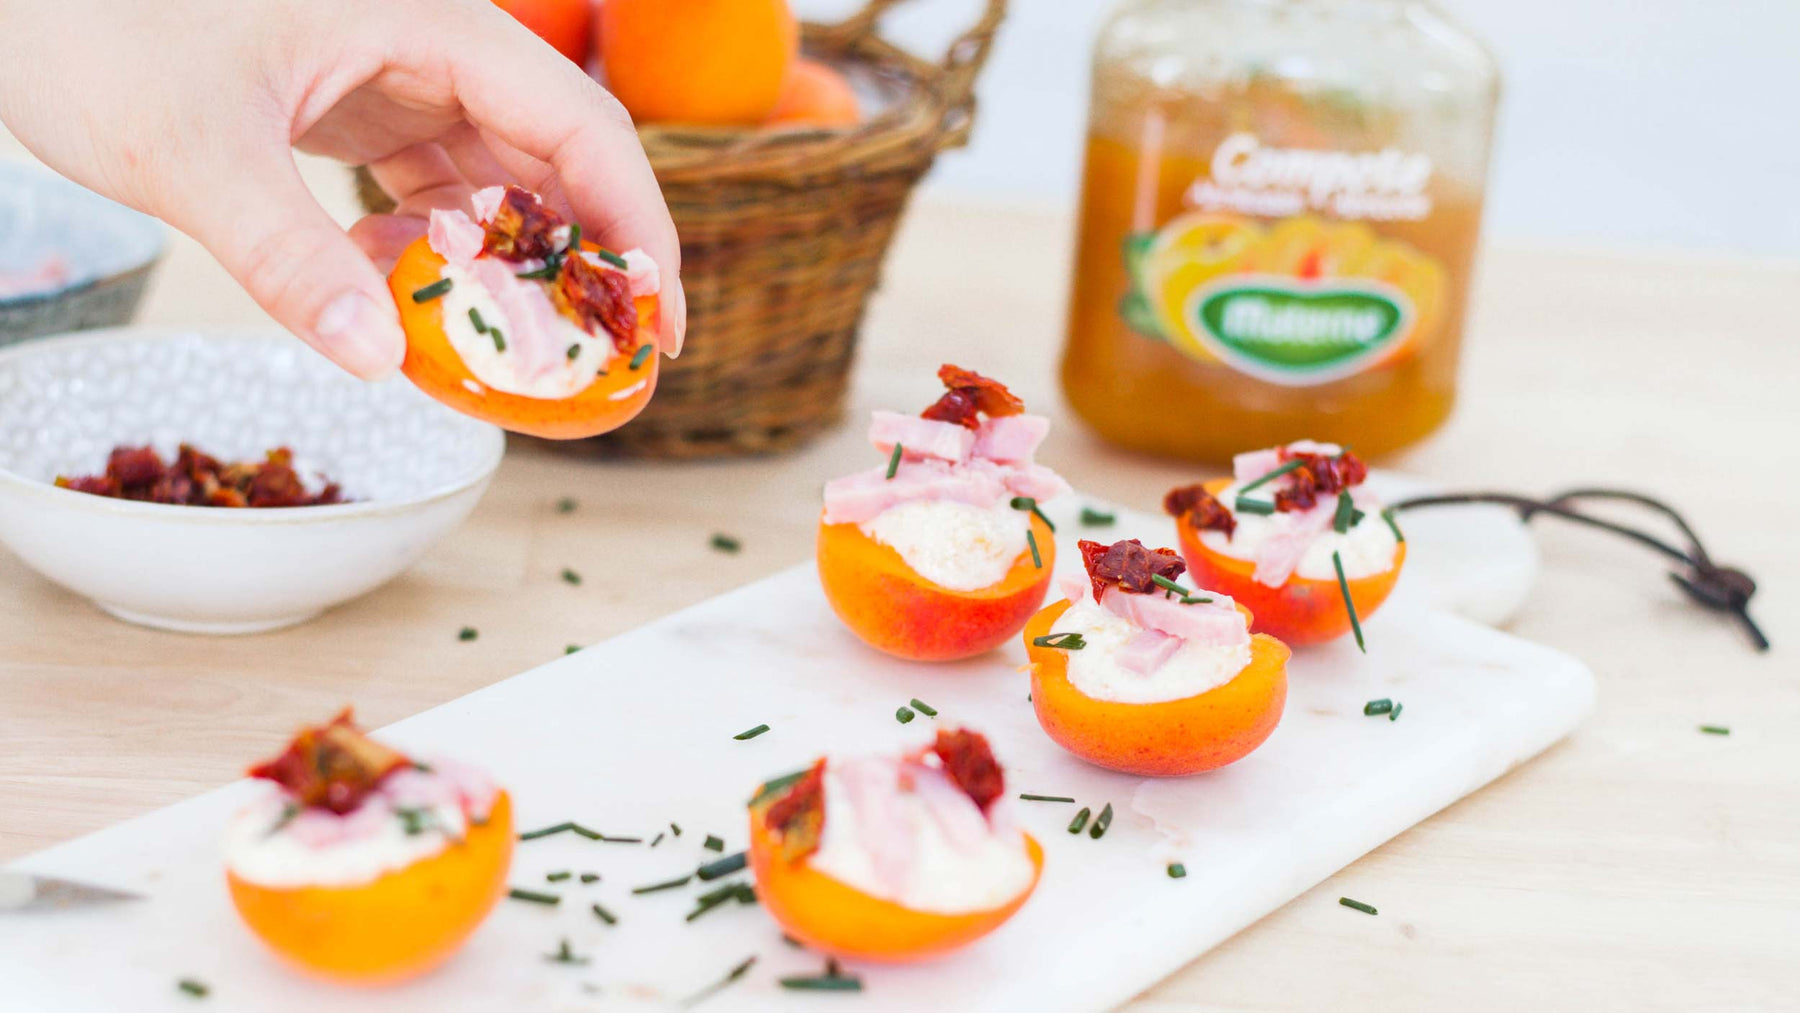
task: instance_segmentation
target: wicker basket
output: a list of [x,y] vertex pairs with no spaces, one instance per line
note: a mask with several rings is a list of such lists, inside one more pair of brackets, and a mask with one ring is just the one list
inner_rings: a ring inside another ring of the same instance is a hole
[[[748,131],[651,126],[639,131],[680,234],[689,324],[683,354],[664,366],[655,399],[635,421],[611,434],[556,446],[584,453],[614,456],[693,458],[778,452],[800,445],[840,419],[859,325],[908,196],[941,151],[965,144],[972,126],[975,84],[1007,0],[988,0],[980,19],[952,43],[941,65],[916,58],[878,36],[878,18],[903,0],[870,0],[859,13],[836,25],[805,24],[805,51],[877,82],[892,99],[878,115],[851,130]],[[365,173],[359,175],[364,202],[374,208],[390,204]]]

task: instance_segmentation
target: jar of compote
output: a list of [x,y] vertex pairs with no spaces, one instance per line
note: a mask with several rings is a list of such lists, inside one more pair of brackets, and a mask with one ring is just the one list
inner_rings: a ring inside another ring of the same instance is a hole
[[1128,448],[1217,463],[1242,450],[1313,437],[1375,456],[1411,444],[1435,430],[1451,411],[1498,90],[1498,69],[1481,44],[1421,0],[1128,0],[1111,16],[1096,45],[1078,249],[1061,379],[1073,407],[1100,434]]

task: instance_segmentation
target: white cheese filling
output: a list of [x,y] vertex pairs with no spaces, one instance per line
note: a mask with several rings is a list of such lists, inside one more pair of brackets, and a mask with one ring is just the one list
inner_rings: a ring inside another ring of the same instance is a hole
[[869,537],[894,549],[910,569],[929,581],[953,591],[966,592],[988,588],[1002,581],[1022,554],[1029,552],[1030,512],[1013,509],[1005,499],[988,508],[950,500],[921,500],[899,503],[858,526]]
[[432,771],[404,770],[394,773],[354,811],[341,816],[319,808],[293,812],[287,791],[270,782],[260,782],[267,790],[263,797],[240,812],[226,828],[224,854],[227,868],[240,879],[277,889],[311,886],[342,887],[362,885],[436,855],[461,842],[473,824],[486,819],[495,797],[494,789],[478,775],[458,769],[446,774],[441,764]]
[[[1363,518],[1342,535],[1330,526],[1311,540],[1294,572],[1298,577],[1314,580],[1336,580],[1332,554],[1339,554],[1348,580],[1384,573],[1393,567],[1399,541],[1377,511],[1365,509]],[[1299,513],[1249,514],[1234,510],[1239,488],[1235,482],[1217,495],[1218,501],[1233,512],[1237,525],[1230,537],[1218,530],[1200,531],[1200,539],[1207,548],[1232,558],[1254,561],[1267,542],[1293,536]],[[1274,491],[1268,482],[1247,494],[1253,499],[1270,500]]]
[[1111,702],[1139,704],[1160,703],[1199,695],[1230,682],[1249,664],[1251,655],[1248,641],[1223,647],[1188,640],[1148,675],[1121,666],[1116,655],[1142,631],[1130,621],[1098,605],[1090,598],[1074,602],[1053,624],[1052,634],[1079,633],[1086,645],[1081,649],[1063,651],[1067,659],[1067,676],[1076,689],[1090,698]]
[[[954,914],[997,908],[1015,899],[1030,887],[1035,873],[1022,833],[1001,811],[1005,798],[996,801],[986,816],[942,771],[881,757],[828,759],[824,779],[824,826],[819,848],[806,860],[816,870],[865,893],[917,911]],[[910,791],[901,782],[911,780]]]
[[[522,356],[515,341],[544,340],[540,335],[528,335],[514,325],[496,298],[467,271],[446,262],[440,276],[453,282],[451,288],[442,298],[445,333],[451,345],[472,374],[489,388],[509,394],[548,400],[568,398],[589,387],[615,352],[610,334],[593,335],[559,313],[550,314],[554,347],[548,351],[554,364],[549,370],[526,370],[530,357]],[[470,310],[478,314],[486,330],[478,330]],[[498,331],[502,341],[495,340],[494,331]]]

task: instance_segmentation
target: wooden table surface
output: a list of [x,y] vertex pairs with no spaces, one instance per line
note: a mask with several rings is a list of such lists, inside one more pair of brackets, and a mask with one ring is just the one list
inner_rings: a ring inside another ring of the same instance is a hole
[[[1129,1009],[1738,1008],[1800,1005],[1800,671],[1791,661],[1800,632],[1800,525],[1795,525],[1795,380],[1800,377],[1800,265],[1664,253],[1557,251],[1499,245],[1482,262],[1460,409],[1440,435],[1393,462],[1458,487],[1547,492],[1576,483],[1613,483],[1660,492],[1687,509],[1720,558],[1749,568],[1765,585],[1754,608],[1777,647],[1757,656],[1734,625],[1686,604],[1648,553],[1590,533],[1544,523],[1542,581],[1514,631],[1584,658],[1600,681],[1598,713],[1567,742],[1387,844],[1141,996]],[[15,857],[217,786],[278,745],[292,728],[352,701],[369,725],[388,723],[808,557],[821,481],[869,463],[859,424],[847,426],[793,457],[703,464],[592,463],[516,446],[471,521],[397,582],[295,630],[217,640],[144,630],[113,620],[0,552],[0,861]],[[1054,378],[1072,234],[1068,216],[1052,211],[922,203],[909,219],[868,322],[849,417],[928,396],[930,370],[947,358],[1002,376],[1059,423],[1042,457],[1081,488],[1147,509],[1192,468],[1120,454],[1085,434],[1061,405]],[[145,322],[198,324],[260,320],[259,312],[196,246],[179,239],[146,305]],[[708,549],[714,531],[741,537],[744,551],[728,557]],[[649,544],[669,577],[643,579],[639,554]],[[1338,907],[1340,894],[1378,904],[1378,919]],[[586,575],[578,588],[557,579],[564,566]],[[1730,726],[1729,738],[1700,733],[1699,724]],[[565,516],[553,504],[567,495],[581,505]]]

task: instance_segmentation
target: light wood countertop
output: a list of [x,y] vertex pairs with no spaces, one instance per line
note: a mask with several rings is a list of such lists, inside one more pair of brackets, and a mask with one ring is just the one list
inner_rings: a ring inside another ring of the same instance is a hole
[[[1800,640],[1800,459],[1792,449],[1800,368],[1800,264],[1662,253],[1549,251],[1500,245],[1483,259],[1460,408],[1449,427],[1390,465],[1432,475],[1448,486],[1542,493],[1579,483],[1619,484],[1665,494],[1687,511],[1722,560],[1744,566],[1764,583],[1753,609],[1777,646],[1759,657],[1732,623],[1687,605],[1649,554],[1587,531],[1542,523],[1543,576],[1513,632],[1581,656],[1600,679],[1598,713],[1568,741],[1375,851],[1140,997],[1130,1009],[1597,1009],[1786,1007],[1800,1001],[1800,668],[1790,659]],[[793,457],[701,464],[593,463],[516,445],[473,519],[397,582],[295,630],[220,640],[149,631],[119,623],[0,552],[0,860],[12,858],[222,784],[293,729],[353,700],[366,724],[383,725],[753,579],[810,556],[819,483],[868,462],[860,425],[849,425]],[[1054,378],[1073,227],[1059,212],[928,203],[914,209],[868,321],[850,415],[918,399],[922,376],[949,358],[1000,376],[1059,421],[1043,457],[1080,488],[1146,509],[1193,469],[1116,453],[1085,433],[1061,405]],[[261,313],[194,244],[178,239],[147,303],[144,322],[191,324],[255,322]],[[1375,920],[1338,907],[1340,894],[1379,904]],[[714,531],[742,538],[737,556],[708,549]],[[658,578],[638,577],[644,545],[656,546]],[[578,588],[557,579],[565,565],[586,575]],[[1730,737],[1700,734],[1699,724],[1729,725]],[[580,501],[573,515],[554,509],[564,495]],[[458,642],[462,625],[478,626],[479,641]]]

